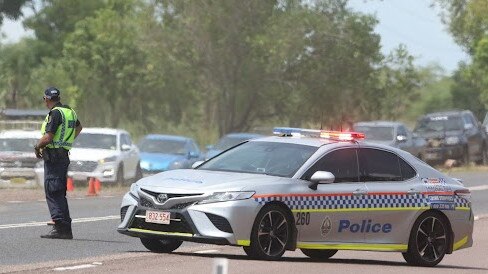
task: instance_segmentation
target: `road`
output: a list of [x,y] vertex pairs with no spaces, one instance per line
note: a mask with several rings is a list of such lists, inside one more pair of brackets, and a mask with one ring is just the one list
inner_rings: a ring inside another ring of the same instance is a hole
[[[306,270],[310,273],[323,272],[324,267],[331,271],[344,273],[362,271],[372,272],[385,271],[397,271],[403,273],[412,273],[420,270],[405,265],[401,254],[389,253],[341,251],[328,262],[311,262],[299,251],[286,253],[283,262],[264,262],[248,260],[241,248],[186,243],[173,254],[151,254],[140,243],[138,239],[118,234],[115,229],[119,222],[119,208],[121,197],[101,196],[72,199],[69,200],[73,221],[74,240],[53,240],[41,239],[39,235],[48,232],[50,228],[45,225],[48,214],[47,206],[44,201],[17,202],[0,200],[0,273],[19,271],[36,273],[49,272],[54,269],[72,272],[85,272],[100,273],[110,271],[118,273],[131,273],[137,271],[148,273],[211,273],[215,256],[227,258],[229,262],[229,273],[292,273]],[[480,218],[475,225],[475,247],[459,251],[446,257],[439,267],[435,268],[434,272],[447,272],[466,273],[474,271],[488,272],[488,261],[479,259],[480,254],[485,254],[488,249],[488,235],[484,232],[488,223],[488,172],[466,172],[449,174],[453,177],[460,178],[471,189],[475,215]],[[83,268],[79,270],[59,268],[67,266]]]

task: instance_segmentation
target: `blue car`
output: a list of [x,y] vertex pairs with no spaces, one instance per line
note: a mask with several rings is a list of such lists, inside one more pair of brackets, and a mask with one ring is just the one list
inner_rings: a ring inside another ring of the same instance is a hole
[[217,144],[212,146],[212,145],[207,146],[207,151],[205,156],[205,160],[209,159],[220,153],[225,150],[245,141],[256,138],[263,137],[264,136],[260,134],[250,133],[231,133],[224,136],[219,140]]
[[154,174],[168,170],[190,168],[194,162],[201,160],[201,153],[197,144],[192,138],[181,136],[168,135],[150,134],[143,137],[138,146],[140,151],[140,164],[144,175]]

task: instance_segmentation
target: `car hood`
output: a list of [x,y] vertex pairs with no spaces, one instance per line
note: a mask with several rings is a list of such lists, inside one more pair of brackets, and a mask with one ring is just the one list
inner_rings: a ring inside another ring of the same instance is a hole
[[183,193],[194,193],[196,192],[205,193],[217,191],[238,191],[247,189],[251,190],[254,185],[261,185],[275,182],[283,178],[259,174],[255,174],[228,172],[187,169],[181,169],[163,172],[152,176],[146,177],[138,181],[137,185],[144,189],[156,192]]
[[443,138],[446,136],[459,136],[463,134],[463,131],[461,130],[454,130],[450,131],[434,131],[420,132],[416,132],[417,136],[425,138]]
[[117,152],[113,150],[97,149],[74,148],[73,148],[70,151],[70,160],[73,161],[98,161],[98,160],[113,156],[117,154]]

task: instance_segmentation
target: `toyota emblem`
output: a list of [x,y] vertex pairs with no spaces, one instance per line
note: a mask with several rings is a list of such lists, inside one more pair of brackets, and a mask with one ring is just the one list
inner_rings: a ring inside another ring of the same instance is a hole
[[159,194],[156,199],[159,203],[163,203],[167,201],[169,197],[167,196],[169,195],[162,193],[164,194]]

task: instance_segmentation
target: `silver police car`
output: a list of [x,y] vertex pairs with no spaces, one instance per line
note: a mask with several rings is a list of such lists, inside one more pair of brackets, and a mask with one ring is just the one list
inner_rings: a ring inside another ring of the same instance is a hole
[[120,233],[139,238],[144,246],[154,252],[172,252],[185,241],[242,246],[246,254],[254,258],[269,260],[279,259],[286,250],[300,249],[307,256],[314,259],[329,259],[339,250],[360,250],[401,252],[409,265],[434,266],[442,260],[445,254],[472,246],[473,217],[469,191],[462,183],[439,172],[407,152],[392,147],[363,142],[364,134],[275,127],[275,135],[245,142],[189,170],[172,170],[144,178],[133,184],[123,199],[121,207],[121,222],[118,228]]

